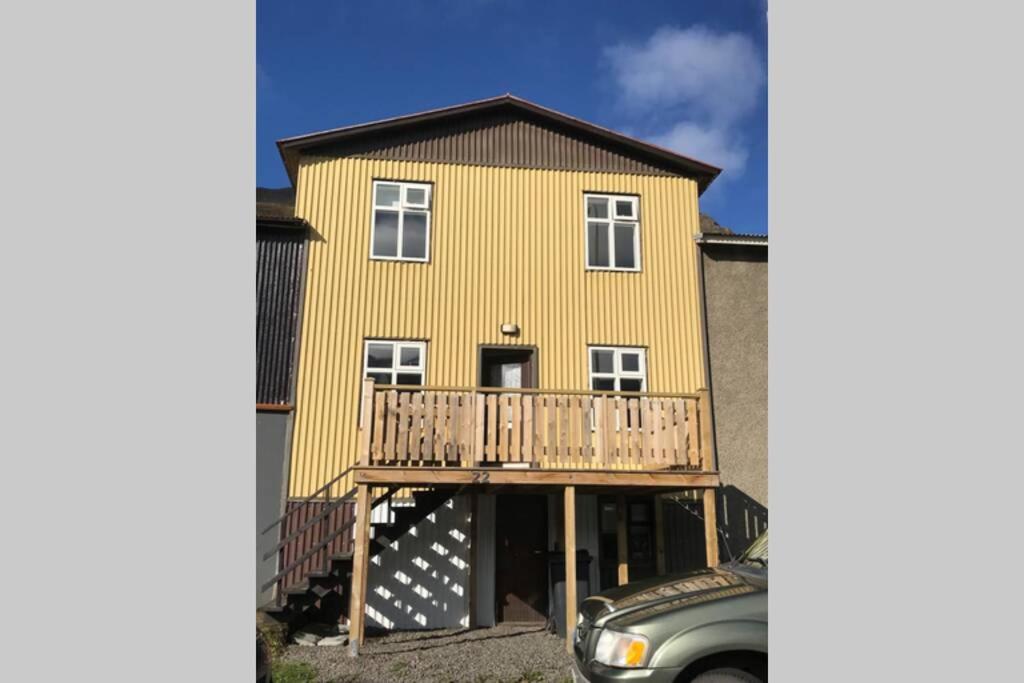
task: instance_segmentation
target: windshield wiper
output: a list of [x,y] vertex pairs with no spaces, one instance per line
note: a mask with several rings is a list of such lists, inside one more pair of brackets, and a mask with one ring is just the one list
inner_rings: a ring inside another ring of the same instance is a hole
[[758,557],[750,557],[746,558],[742,558],[741,562],[746,563],[758,563],[762,566],[766,568],[768,563],[765,559]]

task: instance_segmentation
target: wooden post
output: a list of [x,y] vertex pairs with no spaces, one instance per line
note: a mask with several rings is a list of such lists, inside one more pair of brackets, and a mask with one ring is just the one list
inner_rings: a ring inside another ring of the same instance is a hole
[[664,575],[666,571],[664,530],[663,507],[661,495],[655,494],[653,497],[654,505],[655,527],[656,555],[656,571],[659,576]]
[[712,488],[708,488],[703,490],[703,501],[706,543],[706,549],[707,563],[710,568],[719,565],[719,559],[717,531],[716,501],[715,496],[716,490]]
[[706,388],[698,389],[698,402],[700,421],[700,445],[701,467],[702,471],[713,471],[717,469],[717,460],[713,440],[713,417],[710,393]]
[[350,624],[349,634],[350,648],[349,654],[353,657],[358,656],[358,648],[364,643],[365,627],[365,602],[369,553],[369,538],[371,514],[370,505],[370,493],[369,486],[365,484],[357,484],[356,522],[354,532],[354,550],[350,608],[349,612]]
[[370,465],[371,438],[374,408],[374,380],[370,378],[364,378],[362,386],[361,413],[359,432],[360,453],[358,455],[359,462],[363,465]]
[[564,493],[564,522],[566,580],[565,587],[566,611],[566,651],[572,655],[573,649],[573,631],[575,627],[577,610],[576,559],[575,499],[575,486],[566,486]]
[[617,524],[618,579],[618,585],[623,585],[629,582],[628,573],[628,564],[627,513],[625,499],[625,495],[619,494],[616,500]]

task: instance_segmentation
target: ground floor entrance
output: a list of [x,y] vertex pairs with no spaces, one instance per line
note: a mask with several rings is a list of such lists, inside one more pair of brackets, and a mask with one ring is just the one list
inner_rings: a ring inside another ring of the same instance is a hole
[[498,495],[496,502],[495,535],[496,546],[495,551],[495,614],[497,622],[545,622],[548,614],[547,497],[543,495]]

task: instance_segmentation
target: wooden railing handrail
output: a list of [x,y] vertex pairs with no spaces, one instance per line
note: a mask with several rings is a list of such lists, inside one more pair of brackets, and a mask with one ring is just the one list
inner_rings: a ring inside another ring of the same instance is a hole
[[453,386],[397,385],[373,384],[375,391],[393,390],[400,391],[413,391],[420,392],[425,391],[473,393],[541,394],[602,397],[661,398],[688,399],[700,400],[702,396],[700,391],[692,393],[648,392],[612,391],[604,390],[585,390],[530,388]]

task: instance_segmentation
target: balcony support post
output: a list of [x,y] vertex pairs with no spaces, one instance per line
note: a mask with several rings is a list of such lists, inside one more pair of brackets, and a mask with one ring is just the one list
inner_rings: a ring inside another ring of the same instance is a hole
[[716,489],[712,488],[706,488],[703,492],[703,500],[707,566],[714,567],[719,564],[719,553],[717,533],[716,495]]
[[353,657],[358,656],[359,647],[363,645],[365,633],[365,603],[369,554],[371,506],[369,485],[359,484],[357,488],[356,521],[354,535],[353,571],[351,585],[351,597],[349,613],[350,630],[349,635],[350,646],[349,654]]
[[623,585],[629,582],[628,559],[627,518],[627,514],[625,498],[624,494],[619,494],[616,499],[617,543],[618,569],[618,585]]
[[575,491],[575,486],[566,486],[564,490],[564,521],[566,581],[565,585],[566,607],[566,649],[569,654],[573,654],[573,634],[576,622],[577,608],[576,557]]

